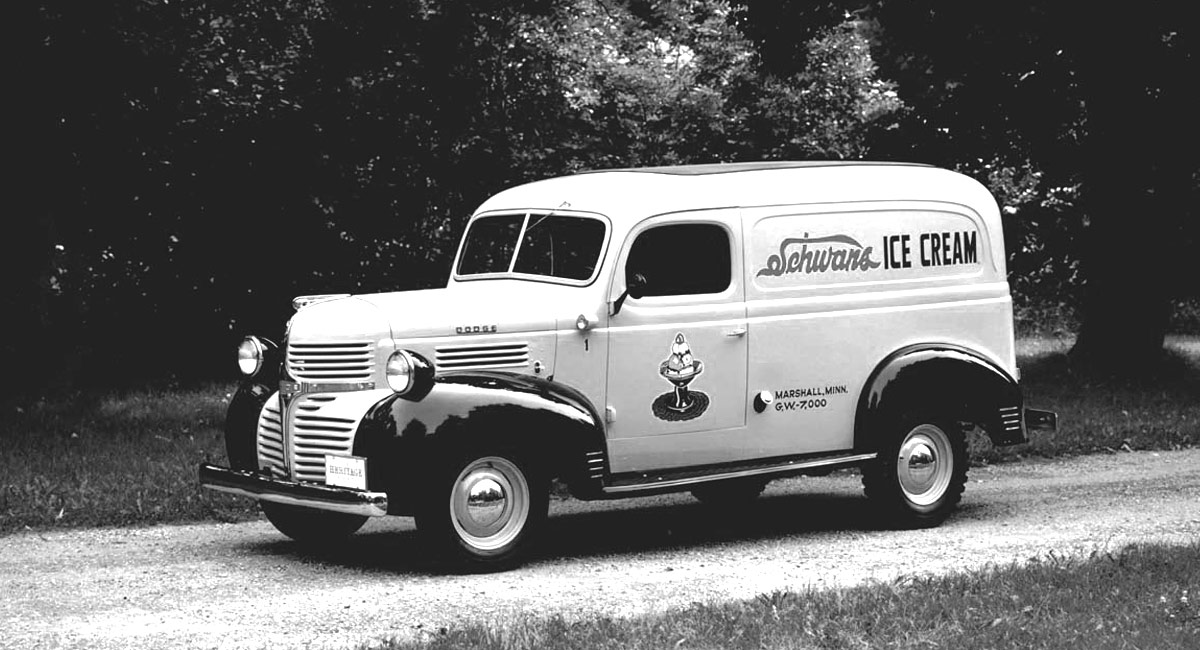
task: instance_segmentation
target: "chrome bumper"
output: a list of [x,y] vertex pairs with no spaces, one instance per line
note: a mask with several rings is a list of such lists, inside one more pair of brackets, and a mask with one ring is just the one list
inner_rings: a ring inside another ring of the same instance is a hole
[[254,472],[230,469],[203,463],[199,469],[199,479],[202,486],[214,490],[236,494],[260,500],[363,516],[382,516],[387,514],[388,502],[387,494],[382,492],[371,492],[282,480]]

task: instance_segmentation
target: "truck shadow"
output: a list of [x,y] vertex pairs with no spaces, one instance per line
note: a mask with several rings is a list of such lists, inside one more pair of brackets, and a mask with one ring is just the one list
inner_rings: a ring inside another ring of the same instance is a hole
[[[870,503],[860,494],[798,493],[768,494],[736,508],[715,508],[699,503],[686,494],[607,502],[555,501],[540,545],[527,560],[526,566],[603,557],[610,560],[646,553],[666,552],[792,538],[818,540],[826,536],[852,532],[886,531]],[[305,547],[280,536],[274,540],[247,544],[246,551],[283,557],[304,563],[341,566],[367,572],[395,574],[442,575],[459,571],[426,558],[410,518],[390,518],[336,545],[318,549]],[[986,518],[987,504],[965,504],[942,527],[973,519]]]

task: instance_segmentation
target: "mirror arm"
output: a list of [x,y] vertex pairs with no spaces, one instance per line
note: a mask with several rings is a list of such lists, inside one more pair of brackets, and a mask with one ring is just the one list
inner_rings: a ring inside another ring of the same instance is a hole
[[628,288],[612,303],[612,308],[609,316],[615,316],[619,313],[624,302],[629,295]]
[[645,294],[644,290],[648,282],[643,274],[637,273],[632,275],[626,283],[626,287],[622,294],[613,302],[611,316],[615,316],[620,310],[626,298],[631,296],[638,300]]

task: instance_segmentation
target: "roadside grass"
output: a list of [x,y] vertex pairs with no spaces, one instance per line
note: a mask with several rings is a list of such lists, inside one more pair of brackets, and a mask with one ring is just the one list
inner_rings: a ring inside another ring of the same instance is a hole
[[223,494],[203,494],[197,483],[196,468],[202,460],[225,460],[222,427],[230,386],[212,385],[197,388],[147,390],[96,395],[80,395],[22,406],[5,406],[0,413],[0,535],[29,527],[39,528],[138,524],[200,520],[240,520],[256,515],[255,503]]
[[576,621],[560,617],[519,619],[508,623],[469,625],[427,632],[423,638],[402,641],[388,640],[367,647],[393,650],[468,648],[507,650],[542,648],[568,649],[711,648],[848,648],[1067,649],[1150,648],[1161,650],[1200,648],[1200,543],[1187,546],[1132,546],[1113,553],[1097,552],[1088,558],[1041,557],[1024,563],[941,577],[906,576],[896,581],[849,588],[778,592],[739,602],[699,604],[668,613],[623,619],[597,616]]
[[[237,521],[258,517],[256,505],[248,500],[199,488],[195,472],[200,461],[226,462],[221,428],[232,384],[212,384],[204,386],[76,395],[20,406],[0,405],[0,535],[23,529],[207,521]],[[1017,352],[1028,406],[1057,411],[1060,429],[1054,434],[1032,433],[1030,444],[1011,448],[992,448],[983,436],[975,436],[971,450],[976,463],[1006,462],[1030,455],[1055,456],[1127,450],[1167,450],[1200,445],[1200,337],[1174,338],[1169,345],[1173,355],[1161,376],[1135,382],[1102,381],[1074,375],[1064,357],[1072,341],[1061,337],[1020,338]]]
[[1168,338],[1166,359],[1157,374],[1135,380],[1104,379],[1074,373],[1066,355],[1074,341],[1072,337],[1042,337],[1018,339],[1017,348],[1022,385],[1027,406],[1057,412],[1059,419],[1058,430],[1053,433],[1031,432],[1029,444],[1011,448],[991,448],[985,443],[973,449],[973,454],[983,461],[1011,460],[1030,455],[1052,457],[1056,456],[1141,450],[1170,450],[1200,446],[1200,336],[1174,336]]

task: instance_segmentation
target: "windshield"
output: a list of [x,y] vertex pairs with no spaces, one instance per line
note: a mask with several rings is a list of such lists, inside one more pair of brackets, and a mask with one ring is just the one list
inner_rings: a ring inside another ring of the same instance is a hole
[[528,213],[488,216],[474,220],[465,236],[457,271],[458,277],[500,274],[532,275],[584,282],[591,279],[599,263],[606,236],[606,223],[597,218],[549,214]]

